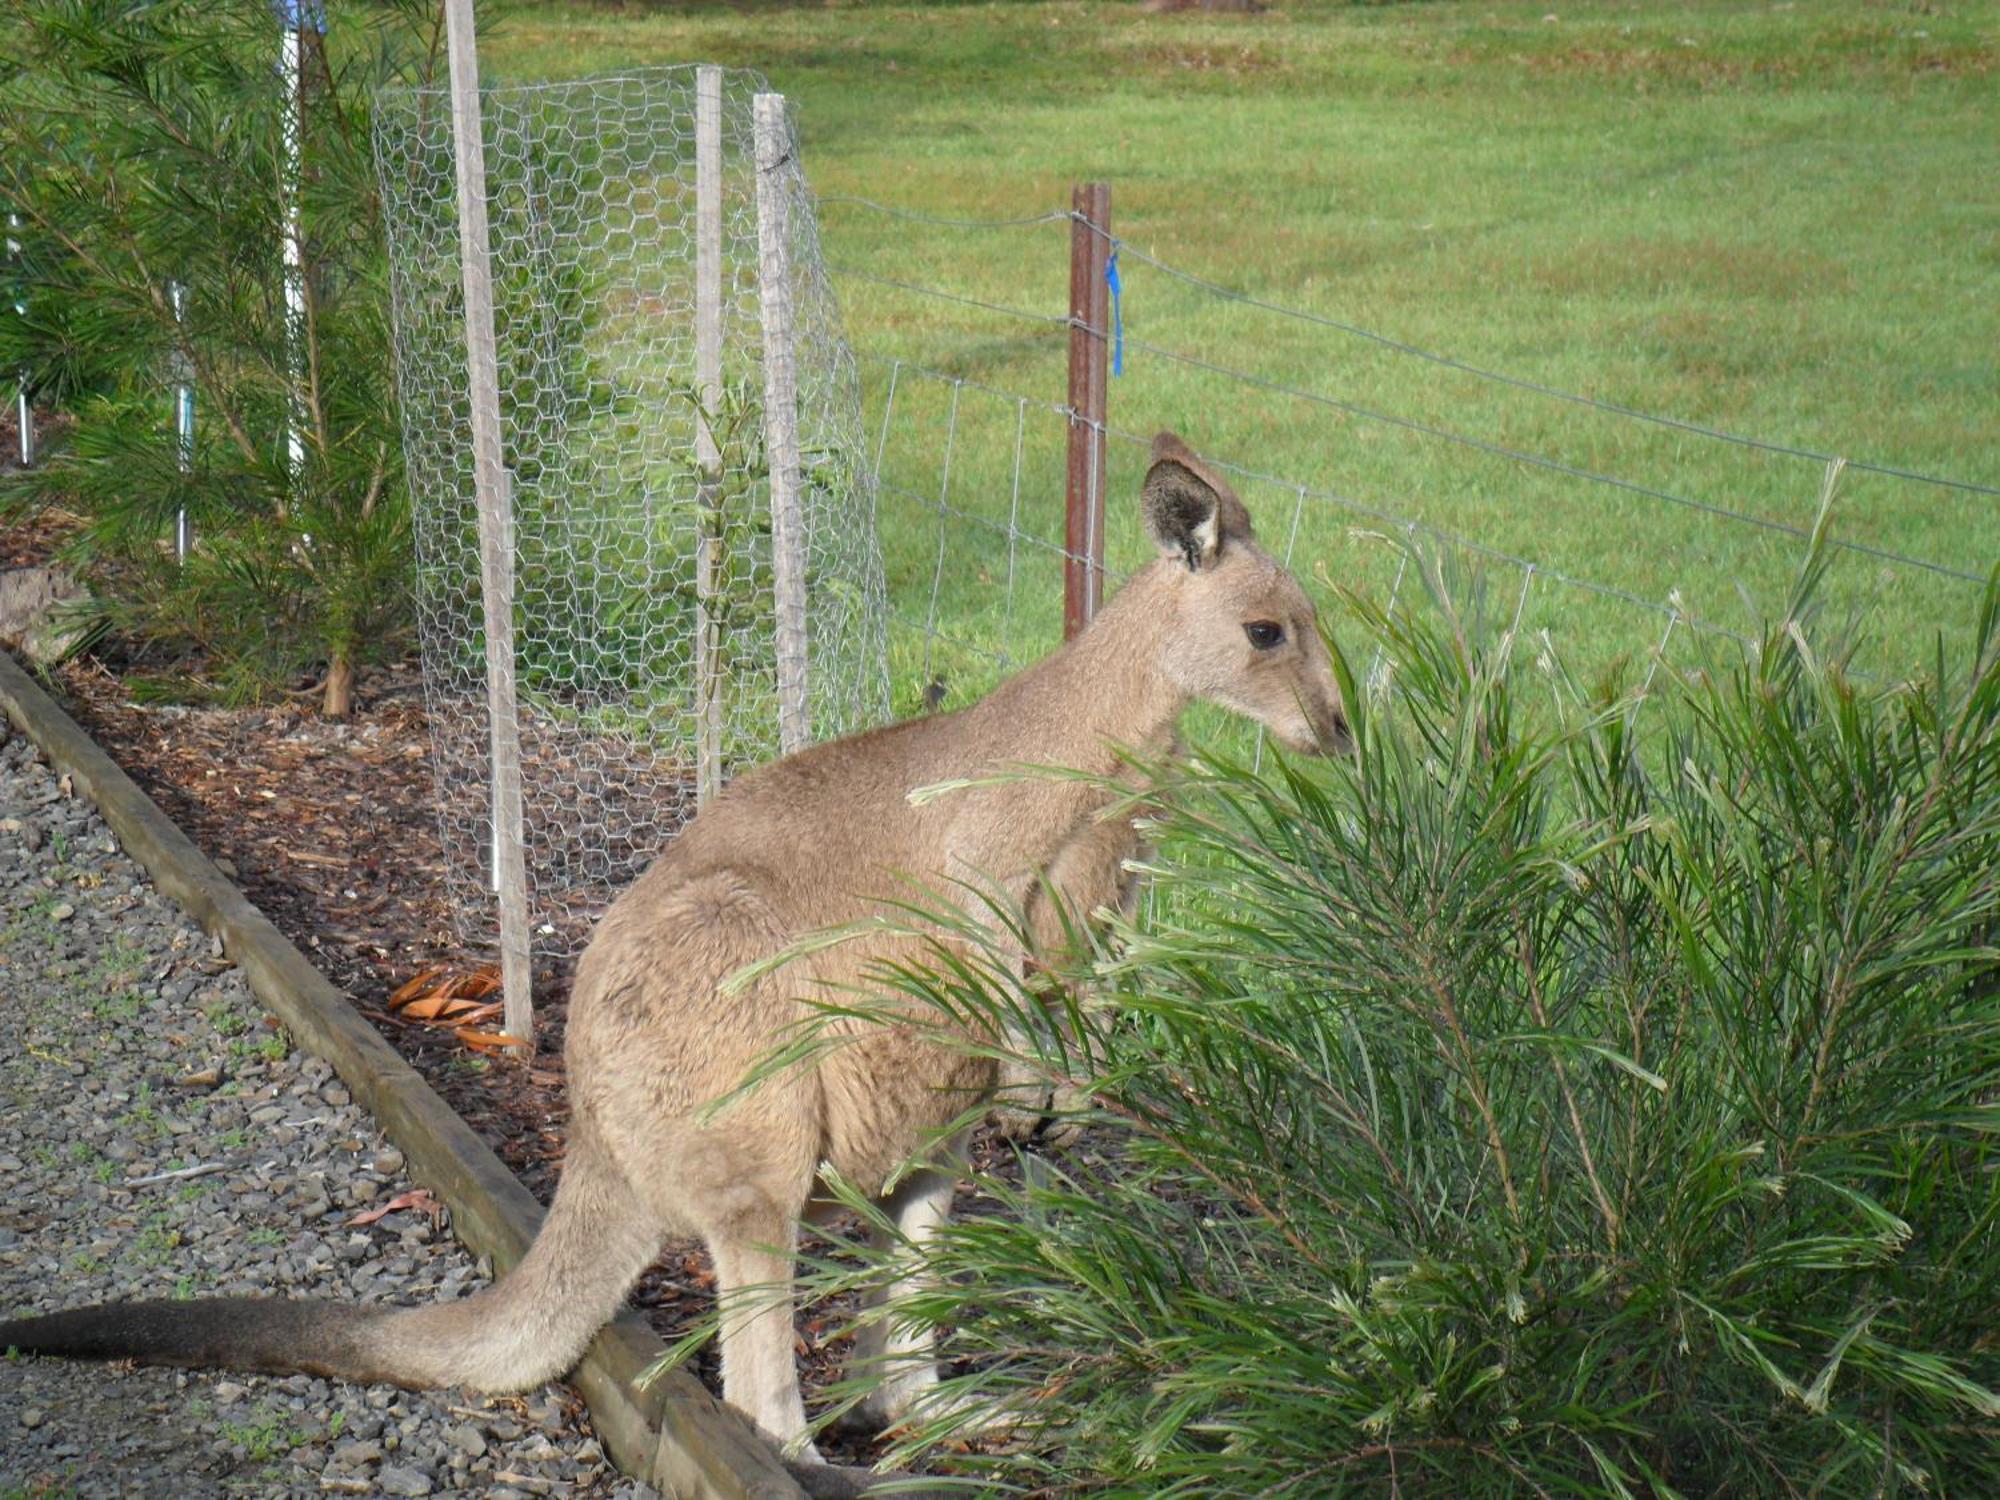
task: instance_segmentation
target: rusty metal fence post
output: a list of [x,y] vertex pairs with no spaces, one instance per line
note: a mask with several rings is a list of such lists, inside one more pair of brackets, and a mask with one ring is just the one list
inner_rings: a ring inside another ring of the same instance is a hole
[[1105,420],[1107,379],[1108,321],[1106,265],[1110,246],[1110,187],[1104,182],[1077,184],[1073,190],[1068,381],[1069,419],[1066,492],[1064,636],[1071,639],[1093,618],[1102,600],[1104,569]]

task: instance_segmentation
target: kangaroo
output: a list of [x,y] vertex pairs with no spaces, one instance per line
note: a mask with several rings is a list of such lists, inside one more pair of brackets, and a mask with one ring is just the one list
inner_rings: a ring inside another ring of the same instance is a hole
[[[1034,764],[1117,777],[1124,753],[1169,755],[1181,711],[1200,698],[1246,713],[1292,750],[1315,754],[1347,748],[1344,708],[1313,605],[1293,577],[1256,543],[1244,504],[1176,435],[1159,434],[1141,492],[1144,521],[1161,555],[1137,572],[1078,637],[961,712],[923,717],[800,751],[735,779],[604,915],[576,971],[565,1050],[573,1113],[560,1189],[532,1247],[508,1276],[462,1301],[409,1309],[258,1298],[109,1304],[0,1324],[0,1345],[29,1353],[117,1358],[508,1393],[566,1373],[669,1237],[699,1235],[712,1251],[720,1296],[724,1396],[794,1457],[815,1462],[792,1352],[793,1247],[823,1165],[877,1196],[900,1232],[919,1243],[945,1220],[955,1181],[947,1159],[897,1175],[910,1158],[997,1086],[995,1065],[905,1027],[853,1024],[842,1045],[764,1082],[716,1113],[707,1111],[806,1016],[819,986],[855,984],[882,961],[923,960],[922,939],[874,932],[731,986],[730,977],[786,951],[814,931],[879,915],[918,883],[981,890],[1023,912],[1049,890],[1083,913],[1119,902],[1138,835],[1107,785],[1070,777],[999,781],[988,774]],[[856,1357],[886,1372],[863,1417],[886,1425],[901,1420],[937,1379],[927,1340],[882,1315],[861,1333]],[[959,790],[913,800],[914,789],[966,782]],[[882,1290],[891,1308],[908,1279]],[[1049,941],[1059,922],[1032,924]]]

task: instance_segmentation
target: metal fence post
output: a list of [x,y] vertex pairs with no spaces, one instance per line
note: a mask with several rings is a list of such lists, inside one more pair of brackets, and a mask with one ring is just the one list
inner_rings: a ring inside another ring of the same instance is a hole
[[[193,470],[195,431],[195,394],[192,362],[186,348],[186,285],[178,281],[167,283],[167,296],[180,342],[172,358],[177,467],[184,480]],[[185,567],[193,542],[187,508],[177,506],[174,543],[177,563]]]
[[505,1032],[532,1053],[533,1020],[514,632],[514,566],[511,486],[503,464],[484,158],[472,0],[445,0],[458,184],[460,245],[475,482],[478,504],[491,754],[495,884],[499,905]]
[[1064,636],[1071,639],[1091,621],[1101,603],[1104,572],[1104,433],[1107,380],[1107,299],[1106,266],[1109,251],[1110,185],[1101,182],[1077,184],[1073,190],[1068,381],[1069,420],[1066,494]]
[[[29,387],[28,372],[24,369],[18,372],[15,398],[18,436],[17,456],[22,469],[33,467],[36,456],[36,439],[33,410]],[[25,261],[25,246],[15,235],[21,230],[21,220],[18,214],[10,212],[8,216],[9,233],[4,244],[10,259]],[[22,290],[13,307],[16,316],[25,317],[27,313],[25,284],[26,274],[23,265]]]
[[305,346],[307,313],[301,195],[308,51],[319,52],[326,25],[323,0],[278,0],[277,8],[282,29],[279,68],[285,96],[281,141],[283,164],[280,187],[283,225],[283,278],[287,359],[290,365],[287,411],[287,452],[290,477],[295,498],[303,474],[305,454],[307,355]]

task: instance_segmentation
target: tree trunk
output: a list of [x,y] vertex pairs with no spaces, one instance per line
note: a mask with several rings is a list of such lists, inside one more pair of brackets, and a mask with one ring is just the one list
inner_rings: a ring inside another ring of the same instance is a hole
[[355,673],[351,659],[343,654],[335,654],[330,660],[323,690],[322,717],[337,719],[348,717],[353,709]]

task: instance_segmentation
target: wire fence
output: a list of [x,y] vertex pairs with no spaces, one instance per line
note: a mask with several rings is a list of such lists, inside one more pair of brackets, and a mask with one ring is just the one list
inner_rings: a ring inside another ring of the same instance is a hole
[[[1864,501],[1836,501],[1832,606],[1876,615],[1874,662],[1886,670],[1912,664],[1930,634],[1966,626],[1995,552],[1995,485],[1758,437],[1645,411],[1455,358],[1362,326],[1230,288],[1140,250],[1070,209],[998,219],[949,218],[849,197],[823,199],[823,207],[937,231],[939,242],[897,231],[917,262],[965,266],[983,259],[962,237],[1029,236],[1047,277],[1016,276],[995,296],[973,276],[932,278],[903,271],[894,256],[828,261],[837,284],[882,315],[854,318],[856,327],[909,325],[904,304],[928,304],[927,346],[861,350],[889,585],[898,710],[906,712],[963,700],[1060,639],[1064,441],[1081,421],[1109,460],[1106,573],[1115,578],[1145,558],[1135,510],[1147,439],[1133,428],[1175,425],[1241,488],[1266,543],[1309,580],[1354,584],[1394,599],[1408,588],[1408,552],[1382,540],[1421,541],[1476,560],[1475,605],[1508,637],[1545,633],[1580,671],[1653,671],[1670,652],[1703,639],[1744,644],[1796,575],[1829,474],[1873,487]],[[1096,426],[1056,390],[1058,355],[1080,323],[1018,289],[1053,284],[1064,259],[1047,226],[1079,226],[1107,241],[1121,274],[1113,318],[1084,332],[1119,347],[1125,372],[1112,387],[1112,421]],[[1443,393],[1375,382],[1418,409],[1376,395],[1329,339],[1455,382]],[[1546,407],[1601,425],[1583,438],[1539,414]],[[1718,466],[1708,447],[1769,467],[1753,473]],[[1468,383],[1507,398],[1503,410],[1467,397]],[[1025,252],[1007,244],[985,254],[1017,268]]]
[[[756,162],[755,73],[687,67],[483,91],[502,436],[511,500],[507,542],[529,897],[538,953],[576,952],[594,918],[729,775],[806,741],[869,727],[886,714],[881,583],[857,382],[821,264],[816,224],[794,140],[775,168]],[[398,374],[417,543],[419,623],[441,829],[456,909],[468,933],[491,921],[488,849],[494,845],[480,538],[468,399],[451,114],[442,89],[385,93],[375,141],[389,235]],[[766,237],[781,234],[796,390],[772,398]],[[795,456],[780,460],[771,413],[796,414]],[[774,497],[782,475],[796,483],[791,537]],[[809,638],[811,659],[788,666],[788,639]],[[775,227],[759,194],[773,186],[784,202]]]
[[[891,357],[863,356],[881,386],[878,495],[890,576],[890,621],[905,643],[892,657],[900,685],[923,687],[898,703],[905,712],[976,698],[994,679],[1051,649],[1060,638],[1061,571],[1065,563],[1093,561],[1063,545],[1062,447],[1073,415],[1063,403],[1030,398]],[[1621,634],[1624,646],[1658,648],[1676,630],[1747,645],[1748,635],[1690,612],[1678,598],[1650,599],[1596,579],[1575,575],[1439,525],[1228,460],[1209,460],[1245,497],[1265,546],[1318,585],[1386,578],[1391,604],[1401,592],[1414,544],[1465,554],[1520,577],[1507,608],[1506,630],[1519,634],[1537,588],[1568,590],[1656,621],[1643,642]],[[1115,585],[1147,556],[1134,503],[1151,438],[1107,424],[1096,429],[1113,457],[1112,471],[1127,480],[1123,510],[1114,484],[1106,578]],[[967,479],[966,452],[980,446],[996,447],[1005,466],[984,484]]]

